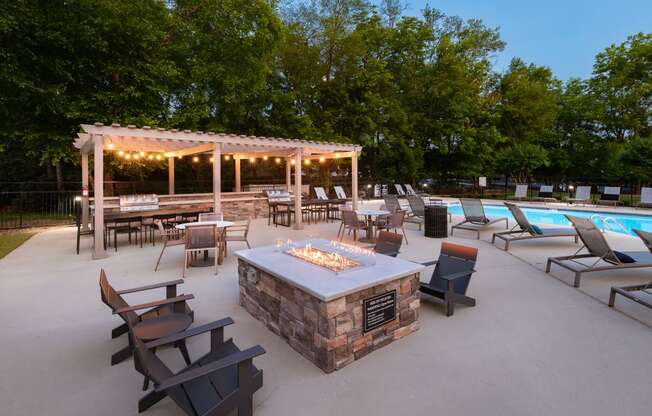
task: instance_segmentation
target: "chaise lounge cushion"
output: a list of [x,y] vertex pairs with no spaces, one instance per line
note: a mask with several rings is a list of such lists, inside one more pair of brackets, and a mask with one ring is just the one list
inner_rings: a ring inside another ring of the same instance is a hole
[[617,251],[614,251],[614,253],[620,262],[625,263],[634,263],[637,261],[629,255],[625,253]]

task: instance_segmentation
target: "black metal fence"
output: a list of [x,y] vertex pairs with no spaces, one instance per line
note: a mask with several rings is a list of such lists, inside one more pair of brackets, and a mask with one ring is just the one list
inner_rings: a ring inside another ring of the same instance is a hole
[[76,206],[80,202],[75,199],[80,195],[81,191],[11,191],[7,192],[1,191],[0,196],[0,229],[11,229],[48,226],[70,224],[74,222]]

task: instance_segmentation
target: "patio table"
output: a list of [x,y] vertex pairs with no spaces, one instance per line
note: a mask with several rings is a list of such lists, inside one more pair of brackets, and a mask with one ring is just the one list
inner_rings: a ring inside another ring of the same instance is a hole
[[375,243],[375,225],[372,217],[379,217],[389,215],[390,211],[371,209],[358,209],[354,212],[360,216],[365,216],[367,220],[367,230],[366,237],[358,240],[365,243]]

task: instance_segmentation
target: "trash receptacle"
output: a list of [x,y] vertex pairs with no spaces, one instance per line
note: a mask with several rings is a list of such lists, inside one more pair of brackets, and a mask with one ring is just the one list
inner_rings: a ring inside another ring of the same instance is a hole
[[447,206],[439,204],[425,205],[424,216],[424,236],[432,238],[448,238],[447,210]]

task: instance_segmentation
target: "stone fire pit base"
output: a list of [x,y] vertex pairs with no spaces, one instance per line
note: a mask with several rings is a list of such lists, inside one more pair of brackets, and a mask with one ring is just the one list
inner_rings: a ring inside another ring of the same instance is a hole
[[[419,329],[419,274],[413,274],[328,301],[323,301],[301,289],[293,286],[239,258],[238,265],[240,292],[240,304],[252,315],[266,325],[268,329],[285,339],[294,349],[327,373],[337,370],[396,340],[400,339]],[[363,306],[364,300],[396,290],[396,318],[377,328],[363,332]]]

